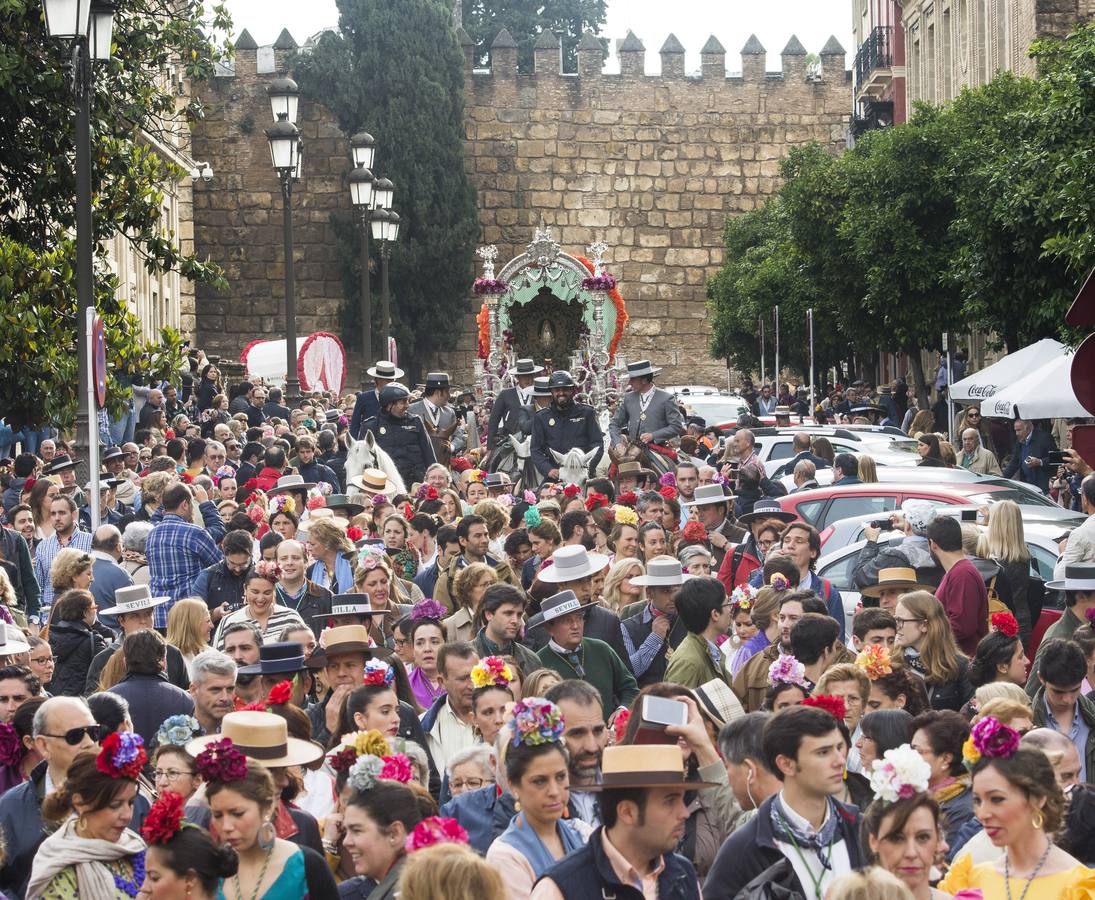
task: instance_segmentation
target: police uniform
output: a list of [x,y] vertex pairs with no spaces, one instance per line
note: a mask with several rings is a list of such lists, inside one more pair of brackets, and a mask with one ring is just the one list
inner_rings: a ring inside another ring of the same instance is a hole
[[592,472],[603,453],[603,433],[600,427],[596,411],[590,405],[574,403],[564,413],[553,402],[549,407],[540,410],[534,415],[531,458],[538,471],[546,478],[552,469],[557,469],[558,465],[549,454],[549,448],[562,454],[577,446],[586,452],[596,448],[598,452],[589,465]]
[[433,446],[422,420],[417,416],[408,414],[401,419],[383,410],[363,423],[362,433],[371,430],[377,443],[390,455],[406,485],[423,481],[426,468],[436,462]]

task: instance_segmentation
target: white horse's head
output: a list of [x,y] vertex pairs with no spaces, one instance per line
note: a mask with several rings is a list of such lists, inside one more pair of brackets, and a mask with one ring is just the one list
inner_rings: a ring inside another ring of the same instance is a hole
[[508,434],[507,438],[518,460],[522,461],[530,458],[531,452],[531,435],[523,440],[518,440],[516,436]]
[[361,475],[366,468],[374,468],[385,472],[388,478],[389,493],[406,493],[406,486],[392,459],[375,440],[373,433],[369,429],[361,440],[351,438],[345,466],[347,485],[354,478]]
[[572,483],[582,486],[588,478],[588,467],[601,448],[594,448],[587,452],[582,451],[579,447],[573,447],[564,454],[559,453],[553,449],[548,448],[560,471],[560,479],[565,483]]

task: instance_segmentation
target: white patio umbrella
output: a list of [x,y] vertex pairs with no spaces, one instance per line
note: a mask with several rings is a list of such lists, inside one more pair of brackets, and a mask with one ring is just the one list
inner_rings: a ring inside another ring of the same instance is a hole
[[950,399],[957,403],[991,399],[1000,391],[1026,375],[1059,357],[1067,350],[1066,346],[1056,340],[1047,338],[1009,354],[997,362],[955,383],[950,392]]
[[1025,419],[1035,419],[1085,417],[1089,415],[1077,399],[1071,383],[1070,374],[1074,353],[1066,349],[1061,355],[1009,385],[998,390],[992,398],[983,400],[980,407],[983,416],[1009,419],[1019,416]]

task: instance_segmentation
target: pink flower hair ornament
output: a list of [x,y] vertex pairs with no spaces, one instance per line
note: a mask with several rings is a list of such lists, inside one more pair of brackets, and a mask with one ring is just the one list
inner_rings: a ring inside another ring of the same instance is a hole
[[436,816],[431,816],[418,823],[406,839],[405,848],[406,852],[410,853],[443,843],[454,843],[467,845],[469,841],[467,832],[455,819]]
[[971,732],[971,739],[973,746],[982,758],[1007,758],[1014,754],[1019,747],[1021,737],[1019,732],[1007,726],[992,716],[986,716],[974,725]]
[[768,680],[770,685],[783,684],[793,684],[805,688],[807,684],[805,676],[805,666],[790,655],[780,653],[778,657],[770,666],[768,672]]
[[416,603],[412,609],[411,614],[412,621],[416,622],[422,620],[428,620],[439,621],[446,617],[446,610],[441,604],[431,599],[425,599]]

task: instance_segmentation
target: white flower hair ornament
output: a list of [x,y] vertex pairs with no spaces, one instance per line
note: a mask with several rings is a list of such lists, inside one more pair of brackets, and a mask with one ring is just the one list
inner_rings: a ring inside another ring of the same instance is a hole
[[921,755],[908,744],[903,745],[885,752],[882,759],[878,759],[873,762],[870,777],[870,786],[877,799],[887,804],[910,798],[928,790],[931,768]]

